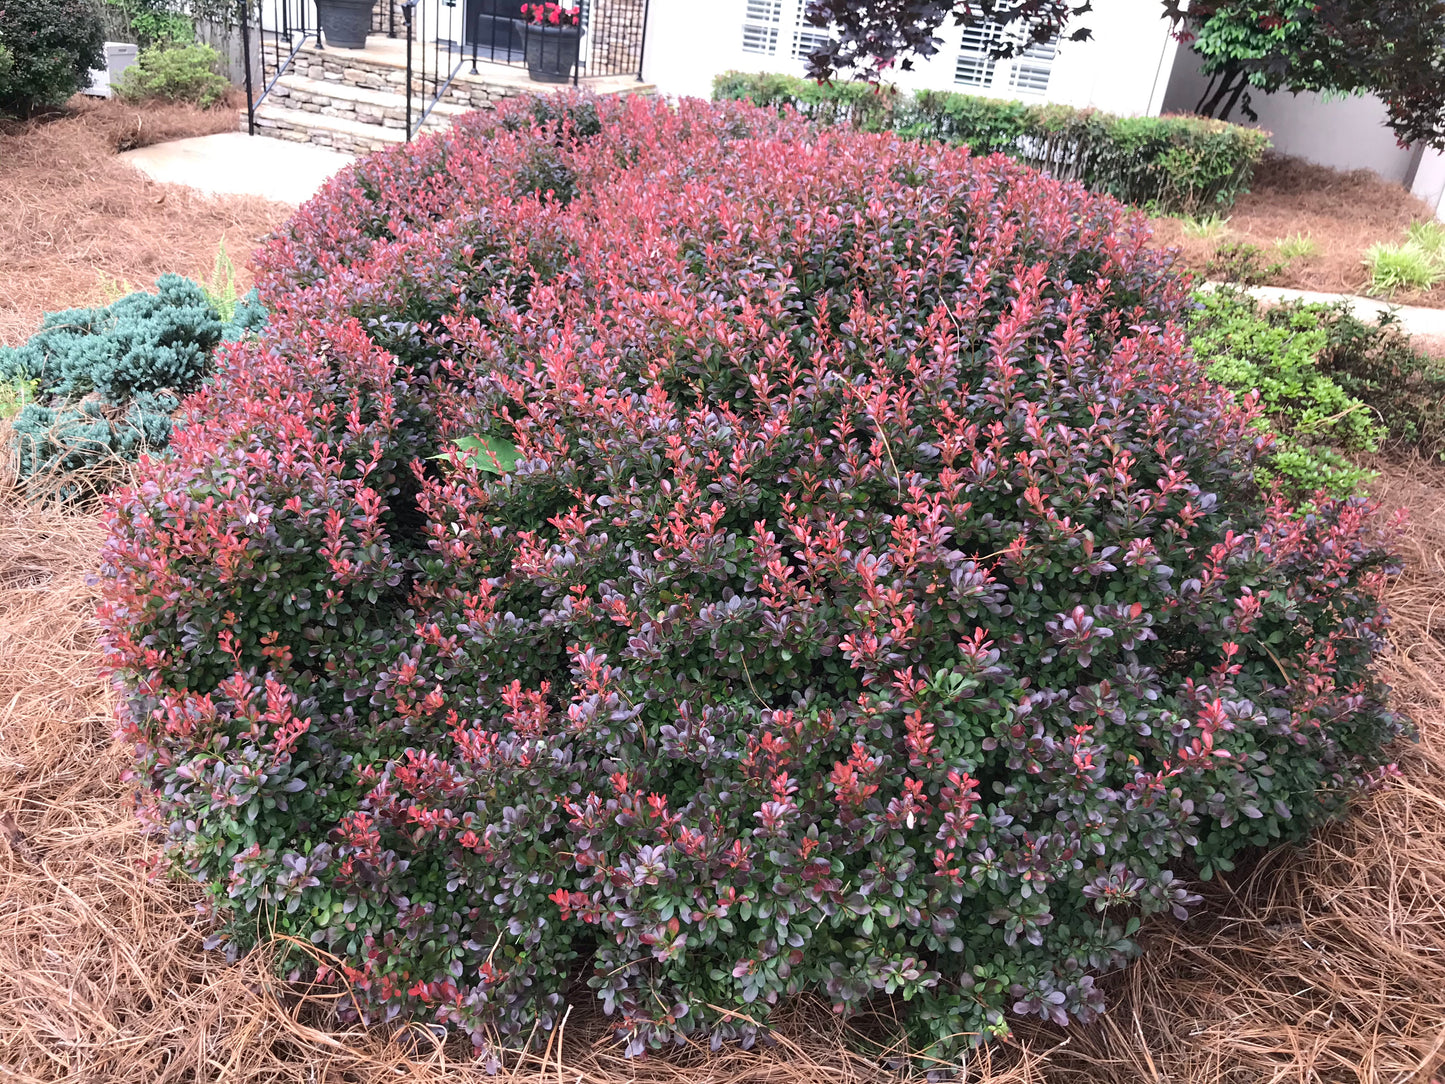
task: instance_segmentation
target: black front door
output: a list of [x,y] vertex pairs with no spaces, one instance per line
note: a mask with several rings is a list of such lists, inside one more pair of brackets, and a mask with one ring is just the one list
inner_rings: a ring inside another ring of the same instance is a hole
[[466,26],[465,40],[469,46],[475,38],[478,57],[500,61],[520,61],[524,58],[523,45],[520,32],[513,20],[521,20],[520,10],[523,0],[465,0]]

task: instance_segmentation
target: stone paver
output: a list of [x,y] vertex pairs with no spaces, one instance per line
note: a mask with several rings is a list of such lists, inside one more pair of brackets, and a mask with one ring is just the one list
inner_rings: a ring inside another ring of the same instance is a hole
[[162,143],[123,153],[119,157],[155,181],[184,185],[211,195],[253,195],[297,206],[312,196],[332,175],[354,160],[354,156],[311,144],[248,136],[243,133],[222,133]]

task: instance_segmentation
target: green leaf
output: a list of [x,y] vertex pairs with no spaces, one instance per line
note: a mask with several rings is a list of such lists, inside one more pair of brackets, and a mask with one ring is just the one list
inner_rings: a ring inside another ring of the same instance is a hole
[[503,438],[487,435],[462,437],[455,442],[456,450],[463,453],[462,463],[471,468],[500,475],[513,471],[521,457],[517,448]]

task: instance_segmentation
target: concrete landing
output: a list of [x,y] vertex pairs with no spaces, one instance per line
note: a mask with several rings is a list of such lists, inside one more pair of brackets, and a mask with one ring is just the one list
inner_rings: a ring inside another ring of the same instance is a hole
[[308,200],[332,175],[354,160],[354,156],[308,143],[289,142],[241,133],[222,133],[157,144],[120,154],[119,158],[157,182],[184,185],[210,195],[252,195],[295,206]]

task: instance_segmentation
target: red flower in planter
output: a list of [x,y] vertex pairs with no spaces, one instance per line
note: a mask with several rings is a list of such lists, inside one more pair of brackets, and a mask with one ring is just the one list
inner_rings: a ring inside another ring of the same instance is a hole
[[521,14],[528,23],[538,25],[569,26],[580,25],[580,8],[567,8],[557,3],[547,0],[547,2],[521,5]]

